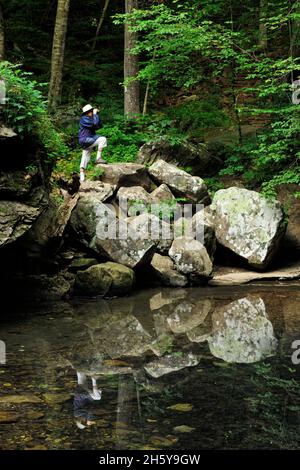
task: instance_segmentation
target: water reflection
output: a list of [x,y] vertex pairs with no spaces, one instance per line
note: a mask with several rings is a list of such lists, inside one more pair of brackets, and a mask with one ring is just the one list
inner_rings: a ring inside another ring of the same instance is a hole
[[[67,442],[60,443],[61,435],[71,436],[69,444],[75,448],[140,448],[145,445],[150,448],[175,447],[178,440],[182,443],[176,448],[188,448],[188,434],[184,442],[184,433],[191,429],[199,430],[194,449],[206,435],[208,423],[212,423],[211,440],[202,443],[209,447],[225,445],[223,441],[226,426],[220,423],[220,417],[238,422],[238,417],[257,409],[261,413],[262,405],[257,402],[259,392],[264,397],[264,385],[252,383],[256,370],[252,364],[275,355],[280,361],[289,354],[290,338],[299,335],[298,299],[285,298],[285,293],[262,292],[258,294],[219,291],[198,289],[165,289],[138,293],[126,299],[83,301],[37,307],[28,317],[14,323],[11,319],[0,329],[0,336],[7,345],[8,357],[7,365],[0,369],[0,420],[16,420],[20,409],[24,418],[11,427],[14,437],[8,437],[0,431],[0,439],[5,448],[12,448],[16,442],[20,449],[28,446],[22,442],[23,436],[30,442],[31,434],[38,437],[41,426],[50,448],[67,448]],[[286,412],[295,422],[300,395]],[[270,384],[268,365],[272,363],[268,361],[263,372]],[[241,363],[250,365],[240,369],[227,363]],[[284,384],[277,394],[271,396],[278,397],[286,388]],[[286,371],[275,383],[279,387]],[[268,416],[279,408],[276,403]],[[238,383],[237,392],[233,391],[234,383]]]
[[276,352],[278,342],[274,335],[272,323],[268,320],[265,305],[262,298],[255,296],[249,296],[237,300],[229,304],[215,310],[212,315],[213,330],[211,335],[208,339],[210,351],[213,355],[227,362],[246,363],[250,363],[257,362],[267,357],[273,356]]

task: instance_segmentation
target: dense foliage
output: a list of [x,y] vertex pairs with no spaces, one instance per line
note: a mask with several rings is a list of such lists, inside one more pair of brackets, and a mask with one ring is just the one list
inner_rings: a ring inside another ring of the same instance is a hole
[[[213,179],[213,185],[219,187],[224,176],[241,177],[249,187],[261,187],[271,195],[276,185],[283,183],[300,183],[299,150],[299,105],[292,104],[292,82],[299,76],[300,22],[299,1],[269,0],[265,3],[258,0],[207,0],[196,2],[191,0],[139,1],[139,9],[129,16],[124,15],[124,2],[110,2],[99,36],[95,41],[95,32],[105,1],[88,0],[84,3],[72,0],[67,39],[63,83],[62,104],[53,120],[57,133],[46,114],[44,99],[48,88],[43,84],[49,81],[49,69],[56,2],[13,0],[2,6],[5,23],[7,58],[11,63],[21,63],[22,69],[34,75],[26,76],[6,63],[1,63],[0,75],[8,81],[9,99],[6,117],[20,132],[32,131],[38,134],[49,154],[59,156],[57,170],[68,173],[77,169],[80,153],[76,138],[80,108],[83,103],[90,101],[100,106],[104,127],[101,132],[108,137],[110,145],[105,152],[108,161],[133,161],[141,144],[159,136],[165,136],[172,141],[223,142],[226,147],[225,167]],[[125,20],[130,23],[131,29],[139,33],[139,40],[133,52],[139,55],[143,116],[132,121],[123,118],[123,24]],[[68,145],[68,150],[64,147],[61,132]],[[22,89],[22,99],[15,89]]]

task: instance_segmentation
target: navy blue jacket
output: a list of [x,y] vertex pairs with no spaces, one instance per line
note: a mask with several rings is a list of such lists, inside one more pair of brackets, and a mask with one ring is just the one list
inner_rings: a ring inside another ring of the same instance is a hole
[[79,135],[78,133],[79,140],[79,144],[84,148],[86,148],[93,144],[99,137],[95,132],[102,127],[102,123],[99,114],[95,114],[91,117],[87,115],[83,115],[80,120]]

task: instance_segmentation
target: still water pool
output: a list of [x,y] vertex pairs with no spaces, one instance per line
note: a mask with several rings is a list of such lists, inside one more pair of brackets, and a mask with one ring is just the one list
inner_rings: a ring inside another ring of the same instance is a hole
[[300,447],[300,368],[295,340],[300,340],[300,290],[298,284],[282,284],[233,288],[158,289],[138,292],[127,298],[107,300],[83,300],[13,307],[1,312],[0,335],[0,449],[279,449],[295,449]]

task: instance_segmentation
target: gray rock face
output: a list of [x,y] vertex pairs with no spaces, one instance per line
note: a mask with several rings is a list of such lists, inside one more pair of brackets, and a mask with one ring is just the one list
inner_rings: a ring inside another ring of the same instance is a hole
[[216,150],[211,148],[205,144],[201,144],[195,145],[191,143],[185,142],[177,144],[172,144],[165,139],[161,138],[143,145],[140,149],[138,155],[138,162],[145,164],[151,164],[160,159],[175,165],[192,167],[193,171],[193,174],[207,176],[215,175],[223,165],[222,159],[218,156]]
[[126,215],[135,216],[148,210],[148,206],[152,203],[152,199],[150,194],[146,190],[140,186],[135,186],[127,188],[122,186],[118,191],[117,197],[121,211]]
[[163,285],[175,287],[183,287],[188,284],[188,280],[186,276],[178,272],[175,268],[173,261],[167,256],[163,256],[157,253],[153,257],[151,264],[152,268],[153,268],[156,275]]
[[199,364],[199,359],[193,353],[183,354],[183,355],[179,357],[174,354],[164,356],[144,366],[145,371],[153,378],[158,378],[171,373],[176,372],[185,368],[189,367],[193,367]]
[[125,187],[136,186],[142,186],[146,191],[150,191],[152,188],[152,183],[149,177],[147,170],[144,165],[132,163],[119,163],[115,164],[111,164],[97,165],[105,172],[101,176],[101,181],[105,183],[109,183],[115,185],[119,188],[123,186]]
[[216,239],[213,218],[208,208],[204,208],[203,210],[196,213],[193,217],[191,221],[191,228],[194,239],[195,238],[203,244],[207,250],[207,251],[211,258],[213,258],[216,248]]
[[206,281],[211,277],[213,269],[212,262],[205,247],[198,241],[190,237],[184,237],[175,238],[169,252],[169,256],[174,262],[178,270],[182,273],[188,276],[192,283],[201,283]]
[[105,202],[111,198],[114,194],[116,190],[116,185],[105,183],[98,181],[86,181],[80,184],[80,196],[85,194],[88,193],[96,193],[95,195],[100,202]]
[[141,239],[132,228],[129,233],[127,221],[117,219],[116,214],[112,207],[104,204],[100,201],[95,194],[88,193],[86,196],[80,198],[71,218],[71,226],[79,240],[97,253],[111,260],[129,267],[133,268],[145,263],[150,263],[156,248],[156,243],[150,240]]
[[136,237],[140,240],[146,240],[154,242],[157,244],[157,250],[163,253],[167,253],[173,241],[173,237],[172,228],[168,223],[160,219],[156,215],[145,213],[138,216],[129,218],[127,219],[128,225],[129,233],[133,239]]
[[247,260],[250,265],[256,268],[265,268],[273,257],[284,232],[283,222],[284,218],[283,212],[278,201],[272,201],[266,200],[260,193],[241,188],[233,187],[228,189],[217,191],[213,199],[213,202],[210,208],[213,216],[216,235],[218,242],[240,256]]
[[264,302],[260,297],[250,295],[231,303],[214,311],[212,316],[213,324],[213,332],[209,340],[209,347],[212,354],[217,357],[222,359],[227,362],[246,363],[253,363],[275,354],[277,346],[277,341],[274,335],[272,323],[268,320]]
[[13,201],[0,201],[0,246],[6,245],[15,241],[25,233],[29,230],[33,223],[38,217],[40,214],[42,209],[34,207],[28,206],[28,205]]
[[4,198],[17,199],[22,199],[28,195],[32,189],[34,176],[29,174],[25,171],[21,171],[7,172],[0,172],[0,196]]
[[156,188],[156,189],[152,191],[151,196],[153,202],[156,203],[174,201],[175,197],[171,191],[166,184],[161,184],[161,185]]
[[166,183],[176,195],[187,199],[192,202],[197,203],[208,203],[210,199],[208,193],[207,188],[204,182],[200,177],[192,176],[177,167],[162,160],[157,160],[148,170],[151,176],[160,183]]
[[75,292],[76,292],[82,295],[124,295],[128,293],[132,290],[134,284],[135,278],[134,272],[128,267],[112,262],[108,262],[106,263],[94,265],[83,271],[79,271],[77,274],[75,284]]

